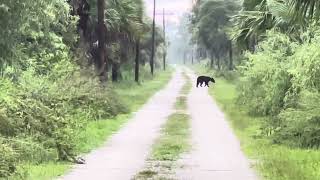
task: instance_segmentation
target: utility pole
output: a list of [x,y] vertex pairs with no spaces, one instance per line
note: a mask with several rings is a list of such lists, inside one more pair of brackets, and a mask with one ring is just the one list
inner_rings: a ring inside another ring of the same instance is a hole
[[154,53],[155,49],[155,14],[156,4],[156,0],[154,0],[153,18],[152,31],[152,48],[150,63],[151,73],[153,76],[154,72],[154,59],[155,51]]
[[163,30],[164,44],[163,60],[163,69],[166,70],[166,52],[167,54],[166,50],[167,52],[166,36],[166,31],[165,27],[166,29],[165,22],[165,9],[163,9]]

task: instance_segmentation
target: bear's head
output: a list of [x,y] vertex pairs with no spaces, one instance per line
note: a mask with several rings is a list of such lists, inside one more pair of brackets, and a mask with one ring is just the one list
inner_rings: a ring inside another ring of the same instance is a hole
[[215,83],[215,82],[214,78],[210,78],[210,81],[214,83]]

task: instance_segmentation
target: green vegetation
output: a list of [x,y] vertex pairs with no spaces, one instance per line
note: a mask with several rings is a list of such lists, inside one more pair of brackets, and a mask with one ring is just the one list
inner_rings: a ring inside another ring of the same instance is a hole
[[[191,43],[197,45],[196,59],[200,62],[196,68],[198,72],[205,73],[216,78],[216,85],[209,91],[228,115],[236,132],[241,139],[246,153],[253,159],[257,159],[257,167],[266,179],[319,179],[319,154],[320,140],[319,136],[320,104],[320,70],[319,41],[320,37],[319,12],[319,3],[315,1],[299,0],[300,1],[290,0],[285,1],[277,0],[245,0],[240,3],[236,1],[205,0],[196,2],[191,13],[192,18],[188,25],[193,37]],[[215,58],[215,64],[212,59],[212,54],[203,53],[204,50],[221,56]],[[219,32],[225,35],[224,40],[216,36]],[[232,40],[232,44],[225,46],[225,40]],[[210,44],[206,40],[217,43]],[[223,16],[228,14],[233,16]],[[211,46],[219,48],[215,49]]]
[[182,88],[180,92],[181,95],[183,95],[187,96],[189,93],[192,87],[192,82],[189,76],[185,73],[183,73],[183,76],[186,80],[186,82]]
[[154,147],[151,158],[154,160],[161,161],[174,161],[178,159],[181,154],[182,153],[186,151],[189,147],[188,139],[189,131],[189,121],[190,117],[186,114],[176,113],[169,116],[168,121],[164,127],[162,133],[163,135],[158,141]]
[[[162,31],[156,27],[156,40],[152,41],[150,32],[151,22],[146,16],[143,1],[139,0],[74,0],[70,1],[52,0],[3,0],[0,4],[0,21],[2,27],[0,31],[0,178],[25,179],[45,179],[60,174],[72,163],[79,162],[78,156],[101,144],[105,139],[120,127],[128,118],[129,113],[136,110],[157,90],[161,88],[169,79],[170,71],[159,72],[160,66],[164,52]],[[157,55],[154,61],[157,73],[153,76],[147,70],[145,65],[149,61],[151,52],[150,44],[155,44]]]
[[124,81],[120,83],[115,83],[114,86],[115,90],[120,97],[123,102],[126,102],[131,110],[134,111],[138,110],[140,106],[146,102],[148,98],[152,95],[158,90],[162,88],[168,81],[171,77],[174,70],[168,67],[166,71],[156,71],[156,75],[150,78],[148,74],[143,75],[140,84],[136,84],[131,80]]
[[[266,125],[268,121],[268,117],[258,117],[250,114],[251,108],[238,104],[238,97],[241,92],[236,86],[240,83],[237,79],[231,80],[227,80],[224,78],[217,78],[214,86],[210,87],[209,92],[212,97],[217,101],[219,105],[227,115],[230,122],[240,140],[243,149],[250,159],[254,160],[254,166],[260,173],[260,175],[266,179],[275,180],[297,180],[306,179],[315,180],[320,177],[319,171],[320,151],[309,149],[291,148],[285,145],[279,145],[274,143],[270,135],[268,136],[264,135]],[[198,72],[204,74],[210,74],[213,72],[206,70],[205,66],[198,65],[193,68]]]
[[180,109],[185,110],[187,105],[186,103],[187,99],[187,97],[185,96],[179,96],[177,99],[175,106],[175,108],[179,110]]
[[[159,72],[154,78],[147,80],[140,85],[136,84],[137,83],[127,84],[127,82],[123,82],[116,84],[114,90],[121,98],[125,102],[130,102],[125,105],[130,109],[128,113],[124,114],[117,115],[116,117],[108,119],[96,121],[89,121],[83,129],[78,129],[78,134],[76,140],[75,147],[77,154],[87,153],[103,144],[113,133],[119,130],[123,124],[129,120],[131,116],[130,112],[133,112],[137,110],[157,91],[163,87],[167,83],[171,76],[171,73],[167,72]],[[39,165],[33,164],[24,165],[23,169],[27,172],[26,179],[35,180],[40,179],[38,180],[50,179],[64,174],[71,166],[71,164],[67,162],[63,162],[59,163],[55,162],[47,162]],[[148,91],[148,93],[141,94],[142,89]],[[135,101],[133,103],[132,100],[134,97]]]
[[178,110],[186,110],[187,108],[187,96],[190,91],[190,90],[192,87],[191,81],[189,77],[189,76],[186,75],[186,73],[183,73],[183,76],[187,81],[182,88],[180,92],[181,96],[178,97],[176,102],[175,107]]
[[177,112],[168,117],[167,122],[163,128],[161,137],[157,140],[154,146],[152,151],[151,156],[148,161],[146,169],[138,173],[133,179],[139,180],[150,179],[175,179],[171,177],[174,176],[172,170],[174,166],[175,161],[178,160],[182,153],[186,152],[190,148],[189,139],[189,123],[190,117],[186,114]]

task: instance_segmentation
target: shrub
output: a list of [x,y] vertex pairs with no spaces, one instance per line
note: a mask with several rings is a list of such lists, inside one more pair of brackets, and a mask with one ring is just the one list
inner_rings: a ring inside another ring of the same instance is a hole
[[267,122],[267,128],[273,132],[272,136],[273,142],[286,144],[290,146],[308,148],[320,148],[320,84],[320,55],[319,51],[320,33],[316,33],[312,41],[306,41],[299,45],[292,42],[284,35],[273,31],[268,33],[268,38],[260,44],[259,48],[256,53],[247,53],[246,57],[249,60],[241,67],[242,79],[241,77],[239,103],[247,105],[253,114],[269,116],[271,120]]
[[[81,76],[78,70],[68,75],[68,73],[59,71],[53,75],[40,76],[32,68],[27,71],[24,71],[15,85],[9,80],[1,80],[7,83],[0,84],[1,96],[5,98],[0,100],[1,109],[0,110],[0,134],[7,137],[11,146],[18,154],[18,159],[26,161],[39,162],[47,160],[44,156],[48,156],[51,160],[57,157],[61,160],[71,160],[76,155],[75,148],[75,141],[77,134],[76,132],[84,126],[88,120],[99,120],[109,118],[121,113],[127,112],[128,108],[122,103],[113,91],[100,85],[99,81],[89,78]],[[38,150],[42,155],[36,156],[32,156],[33,150],[25,146],[28,144]],[[13,137],[21,137],[18,139]]]
[[10,147],[4,143],[3,144],[2,139],[0,139],[0,155],[1,153],[0,160],[0,178],[6,178],[15,173],[16,172],[17,158],[17,153]]
[[295,44],[291,43],[285,35],[276,34],[269,37],[266,41],[261,43],[256,54],[248,53],[247,54],[248,61],[240,68],[243,76],[240,86],[241,95],[239,97],[239,102],[248,105],[252,111],[251,112],[252,114],[265,115],[277,115],[285,105],[284,100],[288,91],[291,87],[291,79],[292,75],[288,72],[290,62],[289,57],[295,47]]
[[298,106],[297,108],[289,108],[282,111],[279,116],[280,122],[280,127],[276,132],[273,137],[274,141],[278,143],[283,143],[292,146],[306,148],[320,148],[320,96],[318,93],[303,91],[300,96]]

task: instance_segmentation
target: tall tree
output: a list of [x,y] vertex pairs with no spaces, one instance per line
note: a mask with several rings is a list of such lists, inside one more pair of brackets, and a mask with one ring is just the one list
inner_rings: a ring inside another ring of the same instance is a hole
[[[140,48],[141,50],[140,43],[143,32],[146,28],[145,29],[145,25],[143,22],[144,11],[143,7],[143,1],[141,0],[135,0],[135,2],[137,5],[137,13],[138,21],[142,26],[142,28],[136,28],[135,33],[135,43],[136,41],[135,48],[136,52],[135,63],[135,80],[138,84],[139,80],[139,73],[140,67],[139,69],[140,63]],[[140,27],[139,25],[138,27]]]
[[137,39],[136,42],[136,48],[135,46],[136,50],[135,65],[135,80],[138,84],[139,80],[139,74],[140,58],[140,39]]
[[166,32],[165,17],[165,9],[163,9],[163,31],[164,45],[163,60],[163,69],[166,70],[166,56],[167,52],[165,51],[167,51],[166,36]]
[[155,48],[155,14],[156,4],[156,0],[154,0],[153,15],[152,30],[152,43],[151,54],[150,63],[151,73],[153,76],[154,72],[154,64]]
[[200,46],[204,47],[209,52],[210,56],[210,67],[213,68],[215,58],[218,68],[222,67],[220,61],[222,56],[227,56],[229,47],[228,45],[229,39],[226,32],[227,27],[230,25],[230,17],[235,13],[237,9],[237,5],[234,1],[228,0],[223,1],[217,0],[207,0],[205,1],[198,1],[195,5],[199,7],[194,7],[193,11],[193,15],[191,19],[191,24],[194,28],[191,28],[193,35],[193,42],[196,42]]
[[106,61],[105,46],[105,37],[106,27],[104,22],[105,18],[105,0],[98,0],[97,6],[98,12],[98,48],[99,66],[99,71],[98,75],[99,75],[102,82],[106,81],[108,77],[107,76],[107,69],[106,65],[107,65]]

